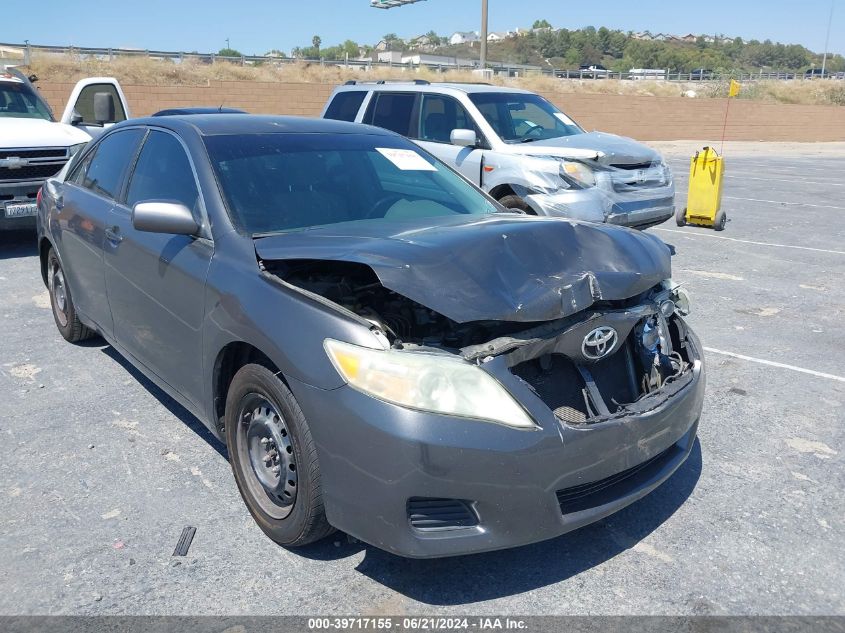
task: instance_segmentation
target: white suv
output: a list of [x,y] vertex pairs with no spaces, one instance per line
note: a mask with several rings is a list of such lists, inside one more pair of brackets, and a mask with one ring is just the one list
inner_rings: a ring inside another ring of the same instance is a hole
[[529,91],[481,84],[431,84],[421,80],[404,83],[370,82],[348,82],[335,90],[321,115],[325,118],[370,124],[405,135],[478,185],[505,206],[540,215],[557,215],[640,228],[658,225],[673,216],[675,189],[669,169],[657,152],[633,140],[602,132],[586,132],[545,98]]

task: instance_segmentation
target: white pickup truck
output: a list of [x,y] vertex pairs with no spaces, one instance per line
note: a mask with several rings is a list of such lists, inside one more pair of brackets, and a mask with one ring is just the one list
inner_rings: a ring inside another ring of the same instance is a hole
[[129,108],[119,83],[113,78],[100,77],[83,79],[75,85],[60,121],[56,120],[49,106],[32,84],[36,77],[28,77],[17,69],[0,67],[0,230],[26,229],[35,227],[36,201],[37,193],[45,180],[59,172],[78,150],[109,126],[130,117]]

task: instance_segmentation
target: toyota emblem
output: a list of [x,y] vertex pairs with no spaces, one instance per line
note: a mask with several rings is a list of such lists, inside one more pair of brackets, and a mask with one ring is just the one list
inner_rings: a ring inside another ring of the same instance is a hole
[[584,339],[582,345],[582,352],[585,358],[592,360],[598,360],[607,356],[613,351],[616,345],[618,337],[616,330],[612,327],[604,326],[592,330]]

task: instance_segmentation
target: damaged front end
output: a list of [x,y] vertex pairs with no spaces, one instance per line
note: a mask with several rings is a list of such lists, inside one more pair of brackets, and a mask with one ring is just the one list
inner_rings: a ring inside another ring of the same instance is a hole
[[[484,369],[517,398],[512,387],[515,381],[528,387],[560,421],[572,425],[591,424],[650,410],[681,390],[692,378],[692,370],[700,361],[682,317],[689,312],[689,300],[683,289],[667,280],[634,297],[623,300],[593,302],[587,309],[539,323],[497,320],[456,321],[385,286],[371,266],[357,262],[297,259],[261,262],[265,273],[360,319],[391,353],[420,353],[430,358],[449,359]],[[464,390],[477,388],[470,381],[455,388]],[[584,287],[591,287],[589,275]]]

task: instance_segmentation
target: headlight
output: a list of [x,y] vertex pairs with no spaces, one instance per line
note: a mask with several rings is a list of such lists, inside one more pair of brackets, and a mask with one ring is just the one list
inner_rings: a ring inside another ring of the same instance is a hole
[[499,382],[479,367],[460,360],[432,354],[392,350],[388,351],[365,348],[326,338],[324,347],[335,368],[350,386],[376,398],[412,409],[487,421],[523,429],[536,428],[535,423]]
[[82,142],[84,143],[81,143],[70,146],[69,151],[69,158],[71,158],[83,148],[87,145],[87,142]]
[[565,160],[561,162],[560,174],[563,179],[568,182],[572,182],[581,187],[592,187],[596,185],[596,179],[593,170],[585,164],[575,161],[569,161]]

